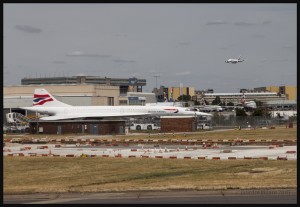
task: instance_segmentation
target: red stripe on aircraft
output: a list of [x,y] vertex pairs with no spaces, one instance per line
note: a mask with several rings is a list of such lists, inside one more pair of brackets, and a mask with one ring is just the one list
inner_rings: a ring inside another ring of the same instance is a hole
[[34,94],[34,98],[45,98],[50,97],[49,94],[42,94],[44,95],[40,94]]

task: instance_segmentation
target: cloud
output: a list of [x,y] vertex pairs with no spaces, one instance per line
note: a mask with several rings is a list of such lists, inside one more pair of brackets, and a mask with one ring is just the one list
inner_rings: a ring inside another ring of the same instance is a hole
[[4,75],[6,75],[10,74],[10,71],[6,69],[3,71]]
[[206,23],[207,26],[216,25],[222,25],[227,24],[229,23],[223,20],[214,20],[216,21],[211,21]]
[[242,22],[235,22],[234,25],[237,26],[254,26],[255,24],[254,23],[244,22],[240,21]]
[[267,61],[266,57],[265,59],[264,57],[263,60],[262,58],[260,62],[262,63]]
[[184,42],[179,42],[178,45],[185,46],[191,45],[191,42],[190,41],[186,41]]
[[53,63],[58,64],[65,64],[65,61],[53,61]]
[[262,23],[263,25],[267,25],[271,23],[273,21],[269,20],[264,21]]
[[287,62],[289,60],[287,58],[284,58],[280,59],[274,59],[273,62]]
[[24,32],[33,34],[34,33],[41,33],[42,31],[41,29],[27,25],[16,25],[15,28]]
[[251,35],[253,38],[257,38],[260,39],[265,38],[265,36],[261,34],[255,34]]
[[179,76],[189,75],[192,73],[189,71],[185,71],[183,72],[179,72],[174,74],[174,75]]
[[290,49],[294,47],[293,46],[286,44],[287,45],[283,45],[282,48],[286,49]]
[[114,59],[113,62],[120,63],[134,63],[137,61],[131,60],[126,60],[118,58],[119,59]]
[[227,50],[229,48],[227,47],[221,47],[218,49],[223,50]]
[[102,55],[91,53],[85,53],[81,51],[74,51],[72,52],[71,52],[67,54],[66,55],[66,56],[73,57],[90,57],[103,58],[107,58],[112,56],[110,55]]

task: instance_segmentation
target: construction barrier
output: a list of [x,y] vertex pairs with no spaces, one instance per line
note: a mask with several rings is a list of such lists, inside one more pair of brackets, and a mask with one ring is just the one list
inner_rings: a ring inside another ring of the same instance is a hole
[[279,157],[278,155],[277,160],[287,160],[287,157]]
[[228,160],[233,160],[234,159],[235,161],[236,157],[228,157]]
[[131,151],[137,151],[137,149],[131,149]]
[[220,157],[212,157],[212,160],[220,160]]
[[163,156],[155,156],[155,158],[163,158]]
[[197,158],[203,160],[207,158],[204,157],[199,157]]
[[75,157],[75,155],[73,154],[67,154],[66,157]]
[[252,157],[245,157],[244,155],[244,159],[252,159]]
[[267,160],[268,160],[268,157],[261,157],[258,159]]
[[171,159],[177,159],[177,156],[172,156],[168,157]]
[[136,158],[136,155],[129,155],[128,158]]
[[102,157],[109,157],[109,155],[102,155]]
[[287,154],[295,154],[297,152],[295,151],[286,151]]
[[184,159],[191,159],[191,157],[189,156],[185,156]]
[[141,155],[142,158],[149,158],[149,156],[147,156]]

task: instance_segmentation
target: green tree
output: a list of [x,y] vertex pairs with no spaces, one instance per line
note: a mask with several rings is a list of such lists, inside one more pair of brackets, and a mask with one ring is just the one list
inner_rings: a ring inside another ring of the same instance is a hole
[[227,106],[234,106],[234,103],[230,102],[229,103],[228,101]]
[[218,125],[223,125],[227,122],[225,120],[226,118],[225,116],[218,112],[214,112],[211,120],[213,125],[215,126]]
[[269,117],[271,114],[265,109],[261,108],[257,108],[253,111],[252,116],[265,116]]
[[182,101],[186,102],[191,100],[191,96],[189,95],[182,95],[178,97],[178,101]]
[[221,102],[220,105],[221,106],[226,106],[226,103],[225,102]]
[[198,101],[194,101],[194,105],[200,105],[200,102]]
[[236,116],[247,116],[247,115],[244,109],[242,108],[237,108],[235,110],[236,112]]
[[221,103],[221,100],[219,96],[215,96],[217,97],[212,101],[212,105],[217,105]]
[[255,100],[256,105],[259,107],[263,105],[263,102],[261,101],[257,101]]

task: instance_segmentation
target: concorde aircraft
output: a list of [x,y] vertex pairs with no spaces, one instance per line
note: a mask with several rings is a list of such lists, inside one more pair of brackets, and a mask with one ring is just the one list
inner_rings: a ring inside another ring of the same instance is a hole
[[44,114],[48,114],[49,116],[42,117],[41,120],[53,120],[76,119],[93,118],[116,117],[123,117],[146,116],[155,116],[182,115],[213,116],[210,114],[192,110],[188,108],[171,106],[75,106],[69,105],[59,101],[52,96],[46,89],[35,89],[33,100],[33,106],[29,107],[19,107],[26,110],[33,111]]
[[241,59],[241,56],[239,56],[238,59],[229,59],[224,62],[229,63],[235,64],[241,62],[245,61]]

